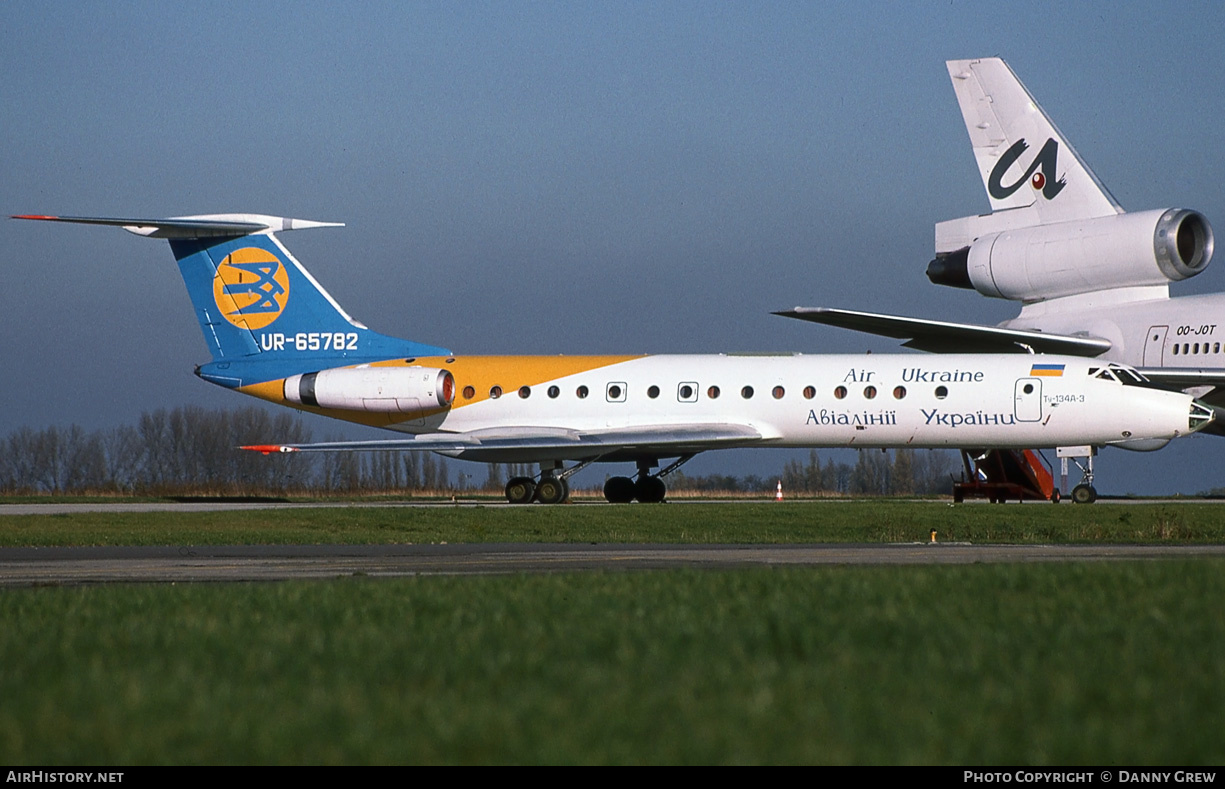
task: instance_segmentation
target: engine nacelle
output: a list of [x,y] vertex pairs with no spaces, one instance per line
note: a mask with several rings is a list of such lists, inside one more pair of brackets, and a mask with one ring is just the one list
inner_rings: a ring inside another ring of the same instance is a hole
[[1014,300],[1035,301],[1120,287],[1160,285],[1193,277],[1206,269],[1213,252],[1213,234],[1207,219],[1200,213],[1181,208],[1133,213],[1015,229],[986,234],[976,239],[971,246],[937,258],[929,264],[928,275],[932,282],[957,287],[972,287],[984,295]]
[[453,375],[448,370],[420,367],[360,367],[331,369],[285,378],[284,398],[291,403],[332,409],[384,413],[412,413],[449,407],[454,399],[455,385]]

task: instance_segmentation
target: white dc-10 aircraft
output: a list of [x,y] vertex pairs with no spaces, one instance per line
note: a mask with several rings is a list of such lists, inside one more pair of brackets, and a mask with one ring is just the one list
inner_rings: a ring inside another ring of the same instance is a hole
[[[947,65],[992,212],[936,224],[936,256],[926,271],[932,283],[975,290],[986,296],[1022,302],[1020,315],[995,327],[826,308],[798,308],[779,314],[905,340],[904,346],[935,352],[1049,352],[1094,357],[1135,367],[1148,379],[1190,390],[1208,404],[1225,408],[1225,293],[1170,298],[1169,283],[1199,275],[1210,263],[1215,239],[1207,219],[1197,211],[1175,208],[1126,213],[1001,58],[947,61]],[[1220,422],[1208,432],[1225,432]]]
[[1206,427],[1214,414],[1185,393],[1153,390],[1131,369],[1068,356],[964,355],[862,355],[459,356],[446,349],[376,333],[349,316],[277,239],[275,232],[331,225],[260,215],[232,214],[151,220],[38,216],[17,218],[118,226],[142,236],[169,239],[213,359],[196,370],[203,380],[278,404],[406,434],[394,440],[246,447],[261,452],[427,450],[470,461],[540,463],[540,476],[512,478],[505,491],[509,502],[559,503],[568,497],[567,477],[592,462],[615,461],[636,463],[637,476],[609,478],[604,493],[610,502],[661,502],[667,493],[662,477],[701,451],[730,447],[1011,448],[1109,446],[1146,450]]

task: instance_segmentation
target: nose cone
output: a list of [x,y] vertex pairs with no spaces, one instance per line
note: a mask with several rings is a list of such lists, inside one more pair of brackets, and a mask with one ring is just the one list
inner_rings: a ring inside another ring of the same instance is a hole
[[1127,412],[1130,425],[1123,433],[1122,440],[1107,441],[1109,445],[1128,450],[1145,452],[1160,449],[1173,439],[1200,431],[1214,424],[1218,412],[1213,407],[1192,398],[1184,393],[1164,391],[1153,389],[1143,389],[1143,395],[1134,387],[1128,387],[1128,405]]

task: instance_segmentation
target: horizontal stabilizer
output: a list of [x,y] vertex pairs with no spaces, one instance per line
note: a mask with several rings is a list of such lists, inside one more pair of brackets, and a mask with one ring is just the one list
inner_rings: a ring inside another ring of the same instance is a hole
[[920,350],[939,353],[1012,353],[1031,352],[1096,357],[1113,347],[1108,340],[1087,336],[1075,336],[930,320],[829,308],[811,308],[797,307],[791,310],[780,311],[775,314],[907,341],[902,345]]
[[121,227],[131,233],[149,238],[172,239],[232,238],[266,232],[282,232],[292,230],[326,227],[344,227],[343,223],[331,223],[255,214],[218,214],[154,219],[92,217],[77,217],[38,215],[13,215],[13,219],[21,219]]

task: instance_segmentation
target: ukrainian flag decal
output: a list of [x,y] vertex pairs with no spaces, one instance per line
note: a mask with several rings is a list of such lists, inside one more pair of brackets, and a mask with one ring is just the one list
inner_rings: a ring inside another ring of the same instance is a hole
[[1030,376],[1047,377],[1061,377],[1064,371],[1065,365],[1061,364],[1032,364]]

